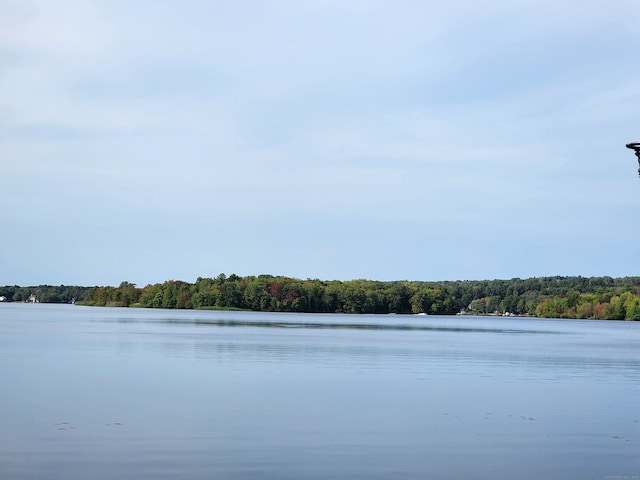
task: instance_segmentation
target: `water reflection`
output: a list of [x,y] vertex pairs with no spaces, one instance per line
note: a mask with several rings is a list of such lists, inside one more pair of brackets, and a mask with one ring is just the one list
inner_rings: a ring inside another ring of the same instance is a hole
[[[474,375],[485,378],[500,378],[506,381],[552,382],[582,378],[608,383],[624,380],[640,385],[640,360],[626,339],[620,346],[610,342],[606,348],[586,348],[577,342],[574,334],[550,335],[543,344],[537,335],[523,335],[522,329],[515,334],[507,334],[508,329],[482,329],[479,336],[468,329],[422,327],[418,329],[394,328],[336,328],[329,324],[322,324],[322,328],[283,328],[269,324],[256,328],[234,322],[231,327],[225,322],[208,323],[181,321],[163,321],[141,330],[128,330],[118,335],[118,355],[136,356],[146,351],[163,356],[204,361],[210,360],[250,368],[260,365],[312,365],[316,368],[380,370],[392,369],[398,372],[429,371],[431,376]],[[144,342],[139,339],[140,334],[145,337]]]
[[402,323],[350,323],[346,321],[334,322],[275,321],[261,321],[226,319],[202,319],[192,320],[171,318],[157,319],[145,319],[121,318],[116,322],[125,324],[140,323],[178,325],[187,325],[221,327],[245,327],[268,328],[291,328],[324,329],[372,330],[421,331],[446,332],[489,333],[514,334],[561,334],[566,332],[549,330],[516,328],[503,326],[490,327],[486,328],[466,326],[449,326]]

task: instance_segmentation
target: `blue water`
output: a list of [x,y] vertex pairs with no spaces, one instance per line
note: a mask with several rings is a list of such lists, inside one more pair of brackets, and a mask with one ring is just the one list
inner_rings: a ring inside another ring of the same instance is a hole
[[301,479],[460,479],[521,479],[640,478],[640,323],[477,317],[326,315],[96,308],[62,305],[0,304],[0,479]]

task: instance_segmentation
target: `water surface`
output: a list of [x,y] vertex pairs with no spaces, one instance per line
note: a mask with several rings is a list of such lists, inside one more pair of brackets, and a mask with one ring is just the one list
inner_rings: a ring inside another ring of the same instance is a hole
[[0,422],[0,478],[14,479],[161,479],[165,478],[350,479],[460,479],[544,479],[640,477],[640,323],[472,317],[338,315],[121,309],[54,305],[0,304]]

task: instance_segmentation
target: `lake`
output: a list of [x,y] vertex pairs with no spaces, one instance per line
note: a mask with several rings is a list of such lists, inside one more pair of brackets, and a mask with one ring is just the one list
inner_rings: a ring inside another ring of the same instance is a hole
[[104,308],[58,305],[0,303],[0,478],[5,479],[436,479],[640,479],[640,323],[487,317],[337,315]]

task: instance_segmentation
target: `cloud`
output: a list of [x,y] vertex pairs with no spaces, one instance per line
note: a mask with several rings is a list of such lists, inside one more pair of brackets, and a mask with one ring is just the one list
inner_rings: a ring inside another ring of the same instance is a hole
[[[266,272],[316,276],[420,277],[424,271],[444,279],[465,274],[477,276],[558,273],[579,273],[591,252],[595,271],[612,274],[629,270],[629,262],[598,254],[607,244],[606,233],[625,232],[615,247],[623,251],[640,232],[627,216],[638,204],[635,158],[623,146],[637,134],[638,66],[633,61],[640,31],[632,16],[640,12],[637,1],[561,3],[546,1],[424,3],[417,1],[336,2],[332,0],[211,2],[38,0],[0,2],[0,167],[5,184],[0,201],[17,207],[5,214],[9,234],[0,240],[0,249],[15,251],[21,258],[46,244],[46,250],[92,259],[98,247],[113,274],[131,264],[162,281],[178,272],[200,274],[200,259],[246,273]],[[175,248],[183,253],[162,267],[151,260]],[[587,231],[583,254],[572,254],[577,239]],[[47,259],[53,277],[63,275],[64,266]],[[75,218],[77,233],[68,238],[67,218]],[[17,275],[18,265],[4,269]]]

